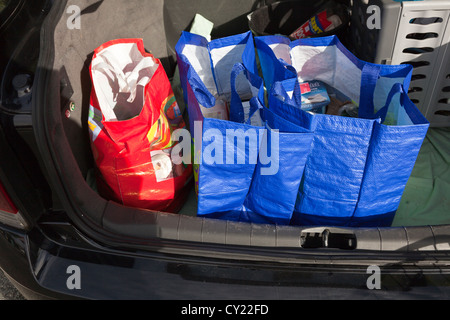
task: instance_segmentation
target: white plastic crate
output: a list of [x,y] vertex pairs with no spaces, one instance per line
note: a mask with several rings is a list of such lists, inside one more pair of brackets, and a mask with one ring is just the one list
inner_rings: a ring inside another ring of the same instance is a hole
[[[364,60],[384,64],[399,64],[406,63],[414,65],[413,79],[410,86],[409,96],[434,127],[450,126],[450,50],[449,46],[450,38],[450,0],[432,0],[396,2],[392,0],[352,0],[352,32],[351,37],[352,49],[358,57]],[[366,9],[373,4],[380,9],[381,24],[379,29],[370,29],[367,23],[368,19],[373,16],[374,12]]]

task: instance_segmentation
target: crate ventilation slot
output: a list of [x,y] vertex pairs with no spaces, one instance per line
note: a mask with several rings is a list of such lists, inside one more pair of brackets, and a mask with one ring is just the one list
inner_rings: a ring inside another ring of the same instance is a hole
[[450,116],[450,111],[446,110],[439,110],[435,112],[435,115],[448,116],[446,117]]
[[425,33],[411,33],[406,36],[407,39],[424,40],[431,38],[437,38],[438,36],[438,34],[434,32],[429,32]]
[[421,92],[423,91],[423,88],[419,87],[413,87],[409,89],[408,93]]
[[407,61],[400,63],[403,64],[409,64],[413,66],[415,68],[417,68],[430,65],[430,62],[428,61]]
[[426,77],[426,75],[420,74],[416,74],[412,75],[411,81],[420,80],[427,78]]
[[418,48],[412,47],[410,48],[405,48],[403,51],[403,53],[414,54],[420,54],[432,52],[434,51],[434,48],[428,47]]
[[417,18],[414,18],[409,21],[410,24],[427,25],[437,23],[442,23],[443,21],[444,20],[440,17],[432,17],[428,18],[421,17]]

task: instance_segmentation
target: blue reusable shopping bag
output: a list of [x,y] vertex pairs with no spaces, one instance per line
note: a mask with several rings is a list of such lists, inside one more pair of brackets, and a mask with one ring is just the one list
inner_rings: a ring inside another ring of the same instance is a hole
[[[198,196],[198,215],[237,221],[241,219],[242,207],[250,187],[256,164],[254,158],[259,152],[259,143],[254,141],[252,145],[237,145],[235,150],[235,142],[225,138],[228,130],[259,130],[260,127],[228,120],[228,116],[206,113],[211,109],[217,108],[217,103],[220,99],[225,102],[231,101],[231,72],[234,65],[243,62],[243,57],[248,57],[246,65],[250,72],[256,70],[255,57],[252,37],[250,33],[233,36],[208,42],[204,37],[187,32],[183,32],[176,46],[177,57],[179,68],[181,84],[185,101],[188,108],[191,135],[194,147],[194,173],[196,180],[196,189]],[[231,150],[243,157],[243,161],[230,164],[226,161],[227,149]],[[238,92],[250,94],[248,82],[243,83],[242,79],[237,79]]]
[[[308,157],[292,223],[302,225],[369,226],[390,226],[401,199],[406,184],[429,126],[428,122],[409,99],[406,92],[411,79],[412,67],[408,65],[392,66],[371,64],[357,59],[334,36],[290,42],[286,37],[269,37],[255,38],[266,86],[270,87],[269,105],[275,113],[314,132],[311,152]],[[345,97],[358,107],[359,115],[355,118],[324,114],[313,114],[301,110],[300,82],[318,80],[325,83],[333,94]]]
[[[246,222],[288,224],[291,220],[301,179],[313,136],[311,132],[280,117],[265,108],[264,103],[264,91],[262,79],[258,76],[253,38],[250,32],[225,38],[208,41],[203,37],[184,32],[176,47],[181,83],[189,114],[191,134],[193,138],[197,176],[198,212],[199,216]],[[218,99],[224,99],[229,107],[229,119],[219,119],[206,116],[211,109],[216,108]],[[248,108],[244,112],[244,104]]]

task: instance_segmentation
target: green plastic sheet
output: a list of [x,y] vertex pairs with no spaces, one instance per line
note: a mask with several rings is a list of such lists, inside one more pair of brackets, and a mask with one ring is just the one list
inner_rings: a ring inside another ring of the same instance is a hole
[[450,128],[430,128],[419,155],[412,173],[406,187],[398,210],[392,226],[394,227],[405,226],[413,226],[436,225],[450,224]]

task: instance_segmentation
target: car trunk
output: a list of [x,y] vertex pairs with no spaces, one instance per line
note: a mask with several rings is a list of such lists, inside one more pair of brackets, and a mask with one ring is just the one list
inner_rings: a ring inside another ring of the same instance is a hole
[[[93,50],[109,40],[120,38],[143,38],[146,48],[161,60],[169,75],[174,75],[174,46],[181,30],[187,28],[195,13],[200,13],[217,24],[212,35],[219,37],[246,31],[245,16],[253,7],[253,1],[190,1],[167,1],[164,8],[163,1],[123,0],[96,1],[92,0],[56,2],[43,28],[41,43],[42,47],[38,68],[36,93],[33,112],[35,130],[40,151],[44,159],[50,182],[55,193],[54,208],[66,211],[69,216],[84,232],[97,236],[100,241],[118,244],[144,244],[151,240],[161,239],[211,244],[289,248],[329,248],[350,249],[356,252],[364,250],[400,252],[446,250],[450,249],[450,204],[449,200],[450,176],[449,164],[450,158],[450,130],[446,128],[432,128],[427,137],[391,228],[337,228],[330,226],[309,228],[301,227],[249,224],[200,218],[196,217],[196,197],[193,189],[185,205],[179,214],[163,213],[135,208],[129,208],[103,198],[95,191],[95,166],[91,150],[87,124],[91,83],[89,71]],[[76,6],[81,9],[79,28],[69,28],[76,24]],[[74,102],[74,109],[70,111],[70,102]]]

